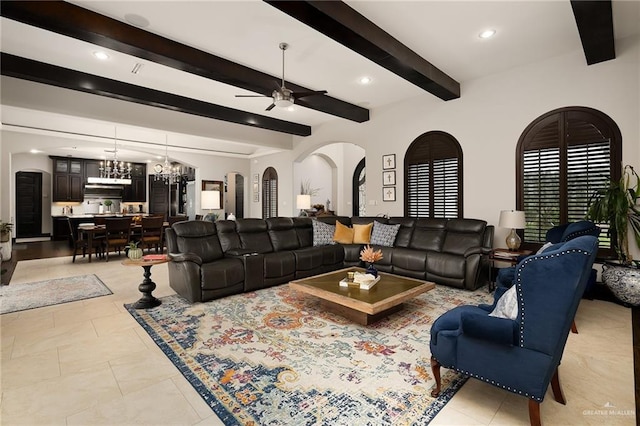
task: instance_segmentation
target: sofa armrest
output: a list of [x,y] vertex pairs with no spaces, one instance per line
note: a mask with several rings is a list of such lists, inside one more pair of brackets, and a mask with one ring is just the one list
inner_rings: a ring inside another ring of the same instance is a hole
[[464,258],[470,256],[474,254],[479,254],[486,255],[490,254],[491,250],[490,248],[479,246],[475,246],[477,247],[471,247],[466,250],[464,254]]
[[461,316],[461,327],[463,334],[476,338],[500,344],[513,346],[516,342],[517,322],[512,320],[488,316],[487,314],[482,314],[474,312],[463,312]]
[[201,258],[197,255],[193,253],[168,253],[171,258],[173,262],[193,262],[197,264],[199,266],[201,266],[203,262]]

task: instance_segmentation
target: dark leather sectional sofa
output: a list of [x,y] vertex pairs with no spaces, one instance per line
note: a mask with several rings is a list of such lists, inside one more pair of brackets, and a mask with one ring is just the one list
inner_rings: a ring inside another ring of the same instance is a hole
[[[170,285],[176,292],[192,302],[201,302],[233,294],[255,290],[354,265],[363,266],[359,257],[363,244],[334,244],[314,246],[312,219],[304,217],[279,217],[267,219],[239,219],[235,221],[192,221],[176,223],[166,231],[167,249],[173,260],[168,264]],[[383,224],[400,225],[393,247],[372,246],[382,250],[384,258],[375,265],[381,271],[427,280],[454,287],[475,290],[489,279],[488,260],[482,255],[489,252],[492,246],[494,227],[481,220],[471,219],[431,219],[364,217],[348,217],[334,216],[315,219],[332,225],[339,220],[343,225],[366,224],[375,220]]]

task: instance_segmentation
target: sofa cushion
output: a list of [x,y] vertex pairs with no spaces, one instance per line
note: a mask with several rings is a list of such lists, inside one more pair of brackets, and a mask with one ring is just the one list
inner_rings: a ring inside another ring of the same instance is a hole
[[451,219],[447,224],[447,230],[442,250],[444,252],[462,255],[470,248],[475,247],[482,247],[483,243],[484,230],[486,226],[486,222],[481,220],[469,219]]
[[224,257],[221,245],[216,230],[214,223],[206,221],[188,221],[175,223],[172,227],[176,235],[177,248],[180,253],[194,253],[202,259],[203,263],[207,263]]
[[296,267],[296,271],[306,271],[313,270],[319,268],[323,265],[323,253],[321,248],[307,247],[292,251],[295,257]]
[[241,248],[241,242],[238,234],[236,230],[236,221],[230,220],[220,220],[215,222],[215,224],[222,248],[225,253],[230,250],[237,249]]
[[417,218],[409,246],[409,248],[420,250],[441,251],[444,241],[446,230],[447,219],[429,219],[423,218],[418,220]]
[[226,288],[243,282],[245,277],[243,263],[240,259],[234,258],[225,258],[214,262],[203,264],[201,267],[201,290],[214,290]]
[[319,246],[324,245],[333,244],[333,238],[335,231],[335,225],[331,225],[317,220],[312,220],[313,228],[313,246]]
[[368,224],[353,224],[353,229],[354,233],[353,238],[353,244],[369,244],[370,242],[372,229],[373,227],[373,222]]
[[288,252],[269,253],[264,255],[264,279],[292,276],[295,272],[295,257],[293,252]]
[[312,219],[308,217],[294,217],[293,222],[294,227],[299,243],[299,247],[303,248],[313,246],[313,232]]
[[393,217],[388,220],[388,224],[394,225],[399,224],[401,225],[398,231],[394,245],[394,247],[401,247],[405,248],[409,247],[414,227],[416,220],[413,218]]
[[283,217],[279,217],[275,218],[269,218],[265,220],[267,224],[268,233],[273,247],[276,252],[296,249],[300,247],[297,235],[293,225],[293,221],[291,218]]
[[354,229],[346,226],[339,222],[336,222],[335,226],[335,230],[333,238],[333,241],[340,244],[349,244],[353,243],[354,233]]
[[247,249],[251,249],[258,253],[268,253],[273,252],[273,247],[268,233],[266,220],[253,218],[236,219],[236,226],[242,246],[241,248]]
[[395,241],[396,236],[401,225],[400,224],[390,225],[383,224],[376,221],[373,225],[370,242],[372,245],[376,245],[388,247],[392,247]]

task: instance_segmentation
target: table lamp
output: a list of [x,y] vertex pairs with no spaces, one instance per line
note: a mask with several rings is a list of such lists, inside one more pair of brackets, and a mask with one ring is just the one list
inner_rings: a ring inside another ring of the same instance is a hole
[[516,229],[524,229],[526,226],[525,215],[525,211],[507,210],[503,210],[500,214],[498,227],[511,228],[510,232],[506,238],[506,244],[509,250],[515,251],[519,249],[521,243],[521,239],[516,232]]
[[301,210],[300,214],[304,216],[306,216],[306,210],[311,208],[311,195],[307,194],[298,194],[296,200],[296,207]]
[[212,214],[211,210],[217,209],[221,209],[220,200],[220,191],[213,190],[201,191],[201,208],[209,210],[209,213],[205,216],[204,220],[211,220]]

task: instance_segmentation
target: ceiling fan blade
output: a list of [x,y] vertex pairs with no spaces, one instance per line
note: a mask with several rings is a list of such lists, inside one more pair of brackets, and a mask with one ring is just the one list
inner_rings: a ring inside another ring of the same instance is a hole
[[323,95],[327,93],[327,91],[325,90],[321,90],[319,91],[315,91],[297,92],[293,92],[292,95],[297,99],[304,97],[319,95]]
[[262,95],[235,95],[235,97],[268,97],[270,96]]
[[273,109],[276,106],[275,103],[273,103],[267,107],[265,111],[269,111]]

